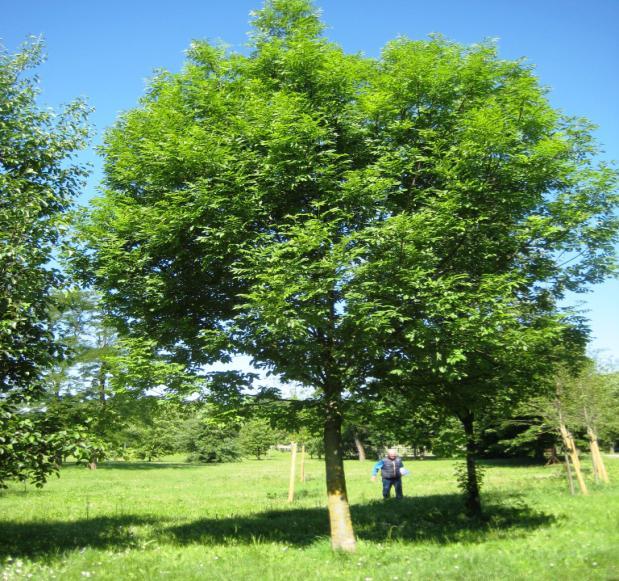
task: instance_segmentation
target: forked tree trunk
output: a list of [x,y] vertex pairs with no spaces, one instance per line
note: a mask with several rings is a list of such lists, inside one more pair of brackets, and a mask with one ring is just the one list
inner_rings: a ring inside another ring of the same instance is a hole
[[466,488],[465,492],[466,496],[465,500],[465,504],[467,512],[470,516],[478,516],[482,514],[482,509],[476,462],[477,447],[474,432],[474,415],[470,412],[460,418],[466,435]]
[[342,422],[339,393],[327,394],[326,403],[324,433],[326,480],[332,549],[350,552],[355,551],[356,544],[347,495],[343,459],[341,435],[341,426]]

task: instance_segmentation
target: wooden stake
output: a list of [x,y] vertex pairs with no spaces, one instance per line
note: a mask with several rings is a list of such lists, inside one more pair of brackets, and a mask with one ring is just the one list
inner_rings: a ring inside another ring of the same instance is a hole
[[574,469],[581,493],[584,495],[588,495],[588,491],[582,474],[577,450],[572,436],[567,429],[565,425],[562,422],[559,426],[564,445],[571,458]]
[[594,473],[606,483],[609,483],[609,479],[602,456],[600,451],[596,433],[594,431],[591,427],[587,427],[587,432],[589,437],[592,460],[594,468]]
[[579,487],[583,495],[588,495],[588,490],[586,486],[584,478],[581,470],[581,466],[577,448],[576,447],[575,442],[571,434],[569,434],[570,439],[571,443],[571,448],[573,456],[573,463],[576,474]]
[[599,465],[601,468],[601,476],[603,481],[607,484],[609,483],[609,478],[601,452],[599,449],[599,446],[596,439],[596,450],[598,457],[599,461]]
[[293,502],[294,498],[295,488],[295,480],[296,462],[297,448],[297,444],[293,442],[291,445],[291,460],[290,475],[289,486],[288,501],[289,503]]
[[568,477],[568,481],[571,495],[575,495],[575,491],[574,486],[569,457],[566,451],[564,454],[565,460],[565,464],[567,472]]
[[304,483],[305,481],[305,446],[306,445],[302,444],[301,449],[300,473],[300,482]]
[[591,456],[592,470],[594,478],[594,482],[595,484],[599,484],[600,479],[598,463],[597,459],[593,450],[590,442],[590,452]]

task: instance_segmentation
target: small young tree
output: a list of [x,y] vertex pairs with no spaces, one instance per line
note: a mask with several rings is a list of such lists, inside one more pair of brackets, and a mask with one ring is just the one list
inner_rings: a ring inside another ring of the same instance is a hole
[[277,443],[277,432],[271,426],[267,420],[259,418],[253,418],[243,424],[239,433],[239,443],[242,454],[255,456],[258,460],[267,453],[271,446]]

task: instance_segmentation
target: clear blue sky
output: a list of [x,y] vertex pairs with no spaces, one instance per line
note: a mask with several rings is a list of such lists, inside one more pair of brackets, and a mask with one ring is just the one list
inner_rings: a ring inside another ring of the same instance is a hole
[[[350,52],[360,51],[375,57],[386,42],[399,34],[418,39],[435,31],[461,43],[475,43],[487,38],[497,38],[503,58],[526,58],[535,65],[541,82],[550,88],[552,104],[570,114],[585,116],[600,126],[596,136],[604,146],[606,159],[619,161],[619,0],[436,0],[432,2],[415,0],[316,0],[328,27],[327,35]],[[83,95],[96,110],[91,119],[98,133],[113,123],[118,113],[135,105],[154,69],[179,70],[190,41],[197,38],[221,39],[241,51],[245,42],[250,10],[259,8],[262,0],[236,0],[225,2],[202,0],[178,0],[171,2],[136,0],[108,0],[99,2],[80,0],[0,0],[0,40],[12,52],[29,35],[43,35],[47,43],[48,62],[39,70],[44,91],[42,101],[52,107]],[[619,359],[619,281],[613,280],[597,286],[589,293],[575,299],[584,299],[594,336],[592,349],[602,351],[603,357]],[[84,155],[95,167],[83,199],[93,196],[100,177],[100,162],[92,151]]]

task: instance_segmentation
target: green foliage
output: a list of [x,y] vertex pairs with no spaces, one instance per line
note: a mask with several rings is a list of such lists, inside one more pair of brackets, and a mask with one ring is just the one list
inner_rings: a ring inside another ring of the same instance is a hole
[[322,458],[325,452],[324,445],[324,441],[321,436],[313,435],[314,436],[309,436],[302,440],[305,445],[307,453],[309,454],[311,458],[317,457],[318,458]]
[[183,430],[185,423],[199,412],[198,406],[153,397],[136,400],[132,397],[122,404],[122,400],[109,402],[117,411],[120,422],[119,430],[115,438],[111,433],[107,436],[114,440],[116,449],[122,455],[152,461],[164,455],[174,453],[183,452],[184,438]]
[[454,471],[458,487],[465,497],[469,496],[473,493],[481,488],[486,472],[486,467],[477,463],[474,465],[474,474],[470,475],[468,471],[466,462],[457,462],[454,467]]
[[493,420],[499,432],[509,430],[516,430],[520,433],[496,443],[495,448],[508,454],[531,450],[536,451],[539,458],[541,449],[555,443],[560,444],[559,426],[562,421],[577,438],[581,438],[586,446],[588,426],[594,430],[600,440],[601,445],[612,446],[619,436],[617,421],[619,406],[617,374],[603,370],[592,360],[586,360],[584,365],[573,367],[562,366],[557,368],[553,377],[554,391],[527,398],[508,413]]
[[267,420],[256,418],[243,423],[239,433],[239,445],[242,454],[247,455],[254,456],[259,459],[266,454],[270,447],[277,443],[278,434],[271,426]]
[[563,384],[560,392],[569,424],[580,429],[584,432],[588,426],[594,430],[603,445],[610,445],[619,440],[619,374],[602,369],[595,361],[588,361],[580,372],[571,377]]
[[43,486],[51,474],[58,474],[62,462],[68,457],[84,462],[90,462],[94,459],[103,459],[107,451],[106,443],[93,435],[86,424],[74,424],[67,426],[59,426],[52,415],[40,410],[28,407],[26,402],[19,407],[8,407],[5,402],[0,402],[0,488],[6,488],[9,480],[29,481],[39,487]]
[[38,107],[37,100],[39,93],[37,78],[29,72],[43,60],[42,43],[36,40],[24,45],[19,53],[10,54],[0,46],[0,273],[0,486],[9,478],[29,479],[41,486],[49,473],[54,472],[58,459],[72,449],[76,454],[82,450],[80,428],[73,428],[68,432],[51,430],[42,414],[35,412],[42,391],[41,376],[62,357],[63,347],[53,335],[51,313],[54,303],[54,292],[62,286],[61,274],[50,264],[54,249],[60,242],[64,227],[63,216],[70,207],[83,182],[85,169],[73,161],[74,154],[85,146],[88,135],[86,123],[87,109],[82,101],[75,101],[58,113]]
[[231,424],[223,424],[209,417],[208,410],[186,421],[182,426],[179,441],[182,450],[188,453],[187,460],[191,462],[213,463],[230,462],[238,460],[241,455],[238,426]]
[[456,418],[450,417],[442,421],[439,428],[433,436],[430,445],[432,453],[437,456],[444,458],[461,457],[465,454],[466,446],[466,438],[461,424]]
[[132,334],[153,338],[177,360],[197,364],[224,356],[234,347],[252,354],[259,363],[303,384],[321,388],[327,376],[353,390],[365,382],[372,361],[377,376],[385,350],[392,352],[388,373],[438,378],[454,383],[455,405],[467,407],[474,396],[484,405],[484,391],[460,381],[479,369],[490,377],[486,393],[493,394],[503,380],[494,369],[509,360],[538,361],[546,343],[556,339],[564,320],[556,315],[553,297],[600,279],[612,268],[616,221],[615,172],[593,161],[596,149],[586,122],[563,117],[551,108],[530,67],[521,62],[499,60],[492,44],[464,47],[437,37],[427,42],[399,39],[388,44],[378,61],[347,55],[319,35],[321,28],[309,1],[269,2],[255,17],[254,51],[247,57],[197,42],[193,45],[183,73],[159,75],[139,107],[125,114],[105,138],[106,190],[82,224],[82,241],[95,252],[80,254],[75,264],[105,292],[107,305]]
[[58,244],[63,227],[62,216],[70,207],[83,181],[85,169],[71,161],[74,153],[84,147],[88,136],[85,120],[87,109],[81,101],[76,101],[58,113],[40,109],[36,103],[38,94],[37,79],[29,74],[29,70],[40,64],[43,58],[41,42],[33,41],[13,55],[0,50],[0,108],[2,115],[0,138],[0,189],[2,196],[0,203],[0,270],[3,274],[0,283],[0,387],[4,395],[19,400],[20,394],[33,390],[42,371],[59,357],[59,347],[51,333],[49,312],[52,304],[52,293],[61,283],[59,271],[49,266],[54,246]]

